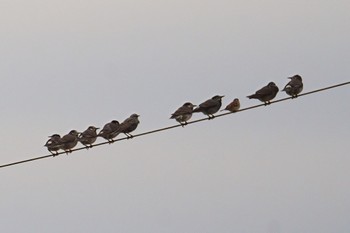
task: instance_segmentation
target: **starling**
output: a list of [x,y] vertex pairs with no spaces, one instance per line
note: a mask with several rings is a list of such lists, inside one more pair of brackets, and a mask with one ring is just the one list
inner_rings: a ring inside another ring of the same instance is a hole
[[270,103],[270,102],[277,94],[279,90],[275,83],[274,82],[270,82],[268,85],[256,91],[256,93],[249,96],[246,96],[250,99],[257,99],[265,103],[265,105],[271,104]]
[[195,112],[201,112],[209,117],[209,119],[212,119],[216,116],[212,115],[219,111],[220,110],[222,103],[222,99],[224,96],[217,95],[202,103],[196,108],[192,111]]
[[117,120],[113,120],[109,123],[105,124],[101,131],[99,132],[98,136],[100,136],[107,140],[108,140],[109,143],[113,143],[114,142],[113,138],[114,138],[120,133],[117,133],[118,130],[120,126],[119,122]]
[[67,154],[72,152],[72,150],[71,149],[75,147],[77,145],[78,141],[78,137],[79,133],[75,130],[71,130],[71,131],[60,139],[60,149],[64,150]]
[[282,91],[284,91],[289,95],[293,97],[291,98],[296,98],[298,95],[303,89],[303,84],[302,79],[300,75],[294,75],[293,77],[289,77],[290,80],[291,78],[291,81],[287,83],[287,84]]
[[54,156],[56,156],[58,153],[59,148],[60,150],[60,140],[61,138],[59,134],[52,134],[54,135],[48,137],[51,138],[48,140],[44,146],[47,147],[48,151]]
[[170,119],[174,119],[178,122],[183,126],[187,124],[187,122],[192,116],[193,109],[196,105],[191,104],[193,103],[187,102],[184,105],[179,108],[172,114],[171,115]]
[[92,148],[93,146],[92,144],[96,141],[97,137],[97,132],[96,132],[98,128],[97,128],[93,126],[89,126],[88,129],[83,132],[79,135],[79,140],[82,144],[86,146],[87,150],[88,148]]
[[240,102],[238,98],[235,98],[231,103],[227,105],[225,109],[221,110],[222,111],[227,110],[231,112],[235,112],[239,110],[240,106]]
[[140,116],[137,114],[132,114],[132,115],[121,123],[120,126],[119,130],[116,132],[120,133],[124,133],[127,137],[129,139],[133,137],[134,136],[129,133],[133,131],[137,128],[137,127],[139,123],[138,117]]

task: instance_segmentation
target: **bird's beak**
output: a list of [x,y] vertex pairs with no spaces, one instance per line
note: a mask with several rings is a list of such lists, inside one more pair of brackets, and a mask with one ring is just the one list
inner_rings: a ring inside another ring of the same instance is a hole
[[220,98],[226,97],[224,95],[219,97],[222,97]]
[[294,77],[288,77],[288,79],[292,79]]

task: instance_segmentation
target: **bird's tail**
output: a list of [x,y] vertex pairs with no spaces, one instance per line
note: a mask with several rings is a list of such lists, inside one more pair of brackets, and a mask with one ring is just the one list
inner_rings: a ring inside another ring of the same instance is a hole
[[247,98],[252,99],[253,98],[257,98],[257,95],[256,94],[252,94],[252,95],[247,96]]

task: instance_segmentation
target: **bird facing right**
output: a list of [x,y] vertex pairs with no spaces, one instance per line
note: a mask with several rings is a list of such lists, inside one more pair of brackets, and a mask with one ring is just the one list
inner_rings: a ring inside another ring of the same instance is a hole
[[120,133],[117,133],[118,130],[120,126],[119,122],[116,120],[112,120],[112,121],[104,125],[104,126],[100,132],[99,132],[98,136],[102,137],[108,141],[109,143],[113,143],[114,142],[113,138],[117,136]]
[[184,105],[180,107],[172,114],[171,115],[170,119],[174,119],[178,122],[183,126],[187,124],[187,122],[192,116],[193,109],[196,105],[191,104],[193,103],[187,102],[183,104]]
[[67,154],[72,152],[72,150],[71,149],[75,147],[77,145],[78,141],[78,137],[79,133],[75,130],[71,130],[71,131],[60,139],[60,149],[64,150],[66,153]]
[[93,147],[92,144],[96,141],[97,137],[97,132],[96,132],[98,128],[97,128],[93,126],[89,126],[88,129],[83,132],[79,135],[79,140],[82,144],[86,146],[87,149]]
[[257,99],[265,103],[265,105],[271,104],[270,103],[270,102],[277,94],[279,90],[279,89],[274,82],[270,82],[267,86],[265,86],[257,91],[255,92],[257,93],[247,96],[247,98],[252,99]]
[[195,112],[201,112],[209,117],[209,119],[212,119],[216,116],[212,115],[214,114],[220,110],[222,103],[222,98],[225,96],[216,95],[215,96],[208,100],[202,103],[196,108],[192,111]]
[[132,114],[129,118],[125,119],[120,125],[120,127],[118,131],[118,133],[124,133],[127,137],[129,139],[133,137],[130,133],[136,129],[139,123],[140,123],[138,119],[139,115],[137,114]]
[[239,110],[240,106],[240,102],[238,98],[235,98],[234,100],[225,107],[226,108],[220,111],[222,111],[227,110],[231,112],[235,112]]
[[298,95],[303,89],[303,84],[302,79],[300,75],[295,75],[291,77],[288,78],[292,80],[291,81],[287,83],[283,90],[281,91],[285,91],[288,95],[292,96],[292,98],[296,98]]

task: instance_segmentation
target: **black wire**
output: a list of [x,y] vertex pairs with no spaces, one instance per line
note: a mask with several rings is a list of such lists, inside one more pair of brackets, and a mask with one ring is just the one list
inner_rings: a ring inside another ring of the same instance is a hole
[[[229,112],[216,115],[215,114],[215,118],[208,118],[208,117],[188,122],[187,125],[193,124],[207,120],[215,119],[224,116],[232,114],[236,114],[236,113],[253,109],[260,107],[267,106],[264,104],[258,104],[260,105],[255,105],[250,107],[244,108],[241,109],[235,112]],[[0,168],[2,168],[16,165],[46,158],[53,157],[63,154],[67,153],[63,151],[58,153],[54,155],[51,154],[20,161],[15,162],[2,165],[0,165]],[[143,136],[159,132],[168,130],[179,127],[182,127],[181,123],[176,125],[174,125],[149,131],[143,133],[135,134],[132,138]],[[350,82],[345,82],[343,83],[323,88],[308,92],[303,93],[298,95],[298,98],[304,96],[327,90],[346,85],[350,85]],[[273,104],[285,101],[291,99],[293,99],[293,97],[287,97],[285,98],[279,99],[271,102],[270,104]],[[108,144],[110,144],[110,142],[106,141],[107,142],[103,142],[95,144],[91,147],[96,147]],[[82,147],[74,149],[71,150],[72,152],[87,149],[87,147]],[[117,139],[112,143],[124,140],[131,139],[128,137],[124,137],[122,138]]]

